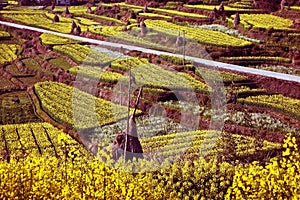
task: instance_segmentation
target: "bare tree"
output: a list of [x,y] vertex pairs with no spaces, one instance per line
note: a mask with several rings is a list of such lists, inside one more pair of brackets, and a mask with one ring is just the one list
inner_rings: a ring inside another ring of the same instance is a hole
[[281,0],[280,6],[281,10],[282,12],[287,4],[287,1],[285,0]]

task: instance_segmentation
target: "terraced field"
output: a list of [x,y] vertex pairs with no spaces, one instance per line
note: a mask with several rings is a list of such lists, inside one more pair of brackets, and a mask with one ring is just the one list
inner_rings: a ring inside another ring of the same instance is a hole
[[[142,2],[129,0],[116,3],[92,2],[78,6],[21,6],[16,2],[9,1],[8,6],[0,9],[0,19],[63,33],[121,44],[135,45],[137,50],[98,45],[50,34],[9,27],[5,25],[0,25],[0,199],[245,199],[299,199],[300,156],[298,147],[300,139],[300,83],[220,68],[219,63],[214,66],[201,64],[189,60],[190,56],[247,66],[299,76],[299,20],[297,15],[299,4],[295,2],[289,6],[276,5],[276,1],[206,1],[200,3],[188,1],[178,2],[153,1],[146,5]],[[128,151],[124,155],[123,134],[128,130],[137,135],[141,144],[143,158],[128,160]],[[163,51],[160,55],[140,51],[139,47]],[[129,124],[129,117],[133,112],[139,95],[136,115]],[[173,52],[177,57],[164,54]],[[115,159],[118,153],[122,159]],[[139,94],[139,87],[143,88]]]

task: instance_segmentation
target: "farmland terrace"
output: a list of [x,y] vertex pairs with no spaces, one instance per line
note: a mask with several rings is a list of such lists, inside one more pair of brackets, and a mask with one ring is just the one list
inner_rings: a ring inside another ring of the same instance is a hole
[[[300,156],[298,147],[300,143],[300,29],[299,16],[300,6],[298,1],[254,1],[250,0],[228,1],[130,1],[112,1],[74,2],[66,6],[44,1],[42,6],[37,2],[23,0],[0,3],[0,168],[1,174],[0,199],[41,199],[201,199],[275,199],[280,197],[291,200],[299,198]],[[127,130],[137,135],[143,152],[142,157],[129,149],[124,153],[125,147],[118,141]],[[135,127],[129,122],[129,117],[135,111]],[[120,145],[118,151],[110,147]],[[121,159],[116,159],[116,154],[120,155]],[[136,157],[131,160],[128,156]]]

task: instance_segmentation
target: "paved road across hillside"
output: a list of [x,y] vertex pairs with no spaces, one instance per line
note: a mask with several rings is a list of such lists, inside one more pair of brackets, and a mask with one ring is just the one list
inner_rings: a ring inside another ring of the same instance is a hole
[[[151,53],[157,55],[164,54],[173,56],[182,57],[182,55],[169,53],[161,51],[144,48],[135,46],[109,42],[92,39],[73,35],[60,33],[53,31],[33,27],[24,25],[2,21],[0,21],[0,24],[21,29],[24,29],[31,30],[44,33],[48,33],[63,37],[69,38],[100,45],[104,45],[114,47],[121,47],[125,49],[132,50],[136,50],[141,51],[147,53]],[[195,62],[202,64],[214,66],[225,69],[228,69],[236,71],[259,75],[276,78],[276,79],[292,81],[300,83],[300,78],[299,76],[291,75],[280,73],[257,69],[240,66],[231,64],[224,63],[210,60],[203,59],[189,56],[186,56],[186,59],[189,59],[194,61]]]

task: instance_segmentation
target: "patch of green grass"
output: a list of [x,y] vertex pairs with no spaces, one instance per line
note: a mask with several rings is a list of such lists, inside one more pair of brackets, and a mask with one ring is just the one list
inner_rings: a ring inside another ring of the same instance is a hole
[[24,91],[19,91],[17,92],[6,93],[1,95],[0,96],[0,124],[16,124],[32,122],[38,122],[42,120],[35,114],[33,102],[31,100],[29,95]]
[[0,76],[0,90],[8,90],[16,88],[16,85],[14,84],[10,81],[4,77]]
[[50,63],[56,66],[57,67],[61,68],[62,69],[67,70],[73,67],[72,65],[71,65],[66,61],[62,58],[52,58],[54,59],[50,59],[49,62]]
[[25,64],[26,68],[30,69],[31,70],[40,72],[44,73],[48,75],[53,75],[56,73],[47,70],[40,66],[40,65],[35,59],[31,58],[25,58],[27,59],[23,59],[22,62]]

